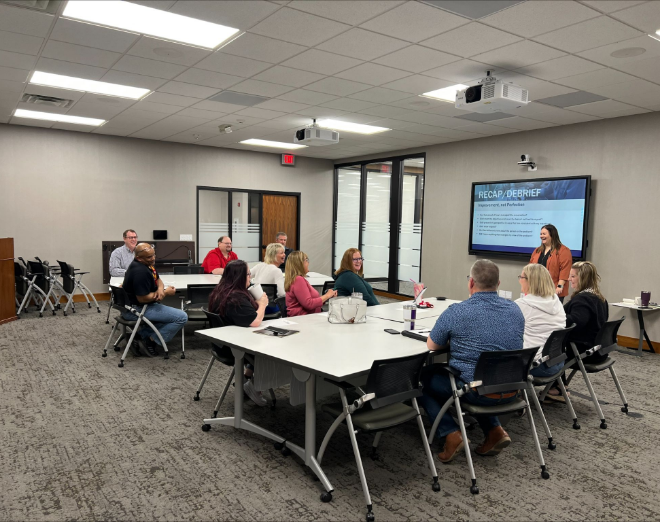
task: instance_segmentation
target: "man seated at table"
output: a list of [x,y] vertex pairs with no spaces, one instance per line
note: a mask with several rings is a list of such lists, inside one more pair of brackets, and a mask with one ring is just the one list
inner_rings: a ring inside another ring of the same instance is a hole
[[138,237],[135,231],[131,229],[127,229],[123,234],[124,245],[115,249],[111,254],[109,262],[109,272],[111,276],[116,276],[120,277],[124,276],[127,269],[134,259],[134,251],[136,247]]
[[[499,270],[496,264],[489,260],[478,260],[473,264],[468,279],[469,299],[460,303],[452,304],[437,320],[427,340],[427,347],[433,351],[449,346],[449,366],[461,373],[456,379],[457,389],[474,380],[474,371],[480,354],[487,351],[523,349],[525,319],[520,309],[514,302],[499,297],[497,291],[499,284]],[[422,374],[423,396],[420,401],[432,423],[448,398],[452,397],[452,390],[448,374],[441,369],[442,365],[434,364],[425,368]],[[496,455],[512,442],[496,417],[479,416],[477,419],[485,436],[484,442],[476,448],[476,454],[484,456]],[[463,449],[465,444],[458,425],[448,411],[439,422],[438,437],[446,437],[443,451],[439,455],[439,460],[444,463],[451,461],[457,453]],[[475,391],[464,395],[464,399],[473,404],[486,406],[515,400],[516,392],[478,396]]]
[[210,251],[206,256],[202,264],[204,269],[204,273],[220,275],[223,273],[226,266],[230,261],[238,259],[237,255],[232,251],[232,241],[230,237],[226,236],[221,236],[218,240],[218,247]]
[[275,243],[279,243],[284,247],[284,251],[285,255],[284,262],[280,266],[281,271],[285,273],[286,262],[290,253],[294,250],[286,247],[287,241],[287,234],[284,232],[277,232]]
[[[154,249],[148,243],[141,243],[135,247],[135,259],[129,267],[124,276],[123,288],[127,293],[132,304],[140,311],[145,304],[149,304],[144,315],[158,330],[166,344],[181,330],[187,321],[187,314],[182,310],[161,304],[165,296],[171,296],[175,294],[176,289],[172,286],[165,287],[156,270],[154,264],[156,258]],[[160,341],[151,328],[145,323],[141,323],[138,344],[140,353],[149,357],[157,356],[157,346],[160,346]],[[123,312],[124,318],[131,320],[137,320],[136,316],[129,312]]]

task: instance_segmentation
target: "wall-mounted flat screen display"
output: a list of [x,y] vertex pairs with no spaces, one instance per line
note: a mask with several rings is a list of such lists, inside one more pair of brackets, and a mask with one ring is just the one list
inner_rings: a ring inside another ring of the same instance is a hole
[[517,257],[528,257],[540,244],[539,234],[542,227],[547,224],[552,224],[557,228],[561,242],[571,250],[574,260],[585,260],[587,241],[587,229],[591,176],[572,177],[490,182],[478,182],[472,184],[469,253],[479,255],[503,255]]

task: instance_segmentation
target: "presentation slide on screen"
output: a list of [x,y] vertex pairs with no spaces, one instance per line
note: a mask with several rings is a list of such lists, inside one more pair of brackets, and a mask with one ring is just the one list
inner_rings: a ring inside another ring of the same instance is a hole
[[582,256],[582,246],[585,211],[586,179],[572,179],[570,180],[517,182],[474,185],[473,206],[472,249],[517,253],[530,253],[540,245],[540,231],[544,224],[552,224],[558,229],[562,243],[570,249],[575,257]]

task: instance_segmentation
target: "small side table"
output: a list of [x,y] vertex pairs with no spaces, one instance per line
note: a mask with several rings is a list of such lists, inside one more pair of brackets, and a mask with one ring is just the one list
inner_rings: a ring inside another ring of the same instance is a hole
[[645,330],[643,315],[646,312],[660,310],[660,306],[655,306],[643,307],[633,304],[626,303],[620,302],[622,303],[612,303],[612,306],[636,310],[640,329],[640,332],[638,348],[636,352],[632,352],[627,349],[617,349],[621,352],[640,357],[642,356],[644,339],[646,341],[652,353],[656,353],[650,340]]

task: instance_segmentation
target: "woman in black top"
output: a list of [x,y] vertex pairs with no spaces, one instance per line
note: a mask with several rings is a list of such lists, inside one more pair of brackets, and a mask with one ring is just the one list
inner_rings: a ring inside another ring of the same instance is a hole
[[[576,324],[569,336],[569,341],[574,342],[580,353],[594,347],[596,336],[608,319],[608,304],[604,296],[600,293],[599,284],[600,277],[594,264],[590,262],[575,262],[571,268],[569,277],[570,285],[575,291],[569,302],[564,305],[566,315],[567,325]],[[582,360],[586,363],[596,364],[602,362],[607,356],[596,353]]]
[[[233,325],[243,327],[258,327],[262,322],[268,301],[268,296],[264,292],[257,302],[247,290],[250,283],[251,274],[246,261],[236,260],[229,262],[225,267],[222,278],[209,297],[209,311],[218,314],[227,326]],[[253,369],[251,365],[247,365],[244,376],[248,379],[244,386],[244,391],[258,406],[265,406],[267,402],[260,392],[255,389],[252,381]]]

